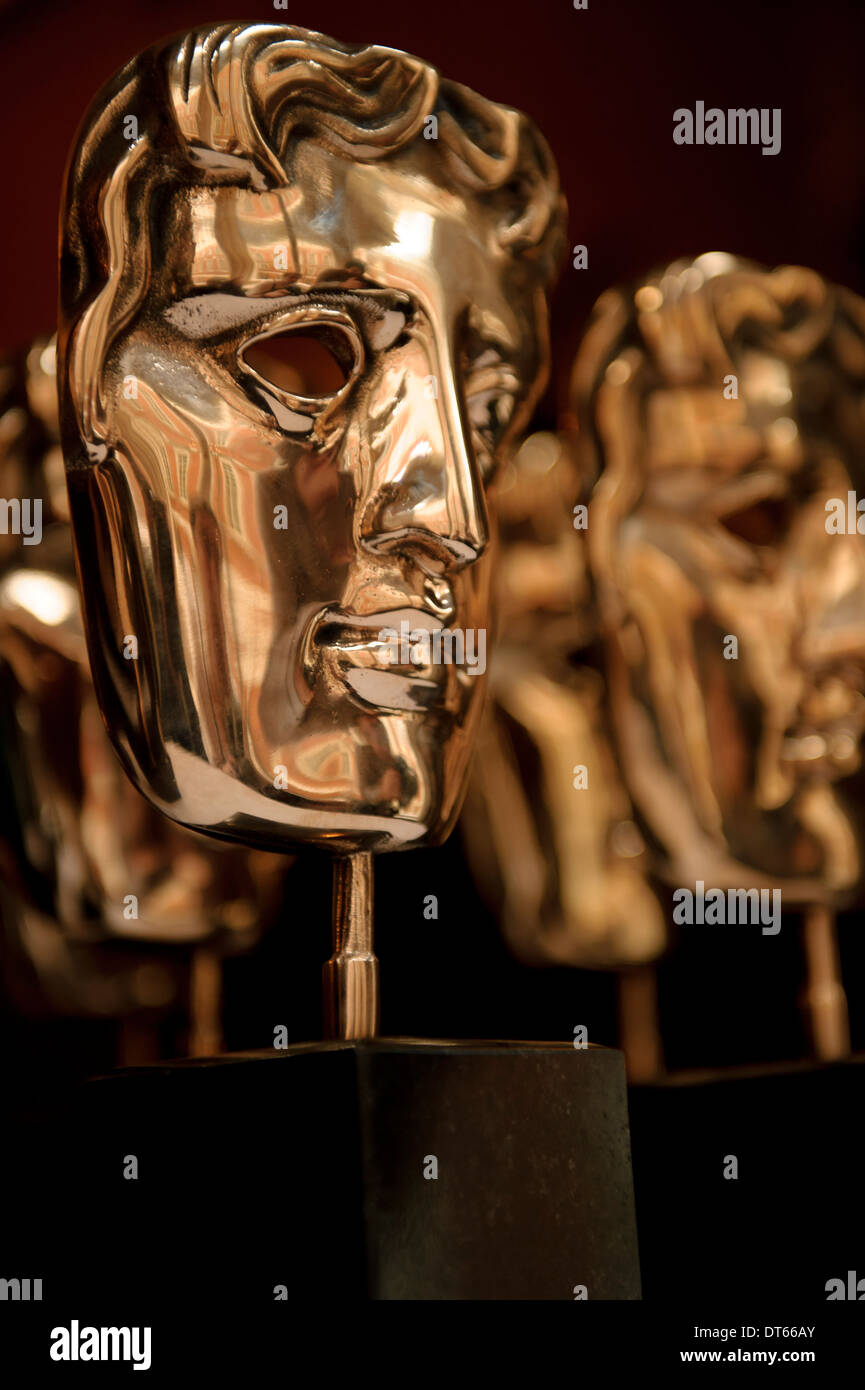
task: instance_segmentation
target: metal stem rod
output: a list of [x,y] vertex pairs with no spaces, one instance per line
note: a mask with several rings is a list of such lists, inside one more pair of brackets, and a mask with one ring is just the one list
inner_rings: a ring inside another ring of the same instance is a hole
[[221,1052],[223,1044],[221,1021],[222,997],[222,964],[217,954],[206,946],[198,946],[192,953],[189,988],[190,993],[189,1055],[193,1057],[214,1056]]
[[805,910],[804,939],[807,964],[807,981],[805,1001],[812,1033],[815,1054],[820,1060],[831,1061],[846,1057],[851,1052],[847,998],[842,981],[834,913],[824,906],[814,905]]
[[329,1040],[371,1038],[377,1035],[379,1019],[378,962],[373,950],[373,880],[372,857],[371,853],[359,853],[334,860],[333,899],[333,954],[323,967],[325,1035]]
[[620,1037],[629,1083],[643,1083],[658,1079],[664,1073],[664,1054],[659,1020],[657,970],[654,964],[646,964],[618,973],[618,1007]]

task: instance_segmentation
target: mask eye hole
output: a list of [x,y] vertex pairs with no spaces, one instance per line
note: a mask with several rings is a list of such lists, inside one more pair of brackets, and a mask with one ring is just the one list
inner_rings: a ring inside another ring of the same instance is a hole
[[347,334],[332,326],[305,325],[295,330],[286,331],[255,340],[244,349],[241,355],[243,363],[261,378],[285,394],[307,399],[318,399],[331,397],[339,393],[347,383],[355,366],[355,349]]
[[740,539],[757,546],[771,546],[780,543],[785,537],[792,521],[793,509],[789,499],[765,498],[743,509],[719,518],[725,529]]

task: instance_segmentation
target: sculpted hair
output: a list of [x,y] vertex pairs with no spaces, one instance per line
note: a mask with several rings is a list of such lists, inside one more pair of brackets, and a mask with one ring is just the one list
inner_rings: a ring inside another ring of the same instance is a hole
[[[865,450],[865,300],[804,267],[784,266],[772,269],[722,253],[709,253],[692,262],[677,261],[627,288],[609,290],[599,298],[573,367],[570,396],[571,419],[578,421],[581,468],[585,488],[590,489],[609,468],[624,472],[629,461],[610,452],[606,443],[611,417],[611,395],[617,398],[616,410],[632,412],[635,427],[642,428],[648,397],[657,389],[722,386],[725,375],[737,373],[744,353],[755,350],[786,362],[795,382],[803,367],[809,370],[810,389],[801,395],[794,389],[794,406],[804,431],[840,433],[858,453]],[[857,418],[835,409],[852,390],[861,402]]]
[[83,122],[68,167],[61,210],[60,390],[72,379],[88,383],[74,413],[91,461],[105,456],[101,369],[113,340],[132,319],[147,292],[150,276],[150,226],[163,190],[219,184],[264,190],[292,183],[292,152],[301,140],[312,140],[337,154],[363,162],[385,159],[420,137],[427,116],[436,116],[443,177],[490,200],[498,213],[499,244],[536,260],[539,280],[553,278],[563,243],[564,206],[554,162],[544,139],[527,117],[444,79],[421,59],[379,46],[348,47],[308,30],[281,26],[225,24],[188,33],[156,45],[127,64],[98,95]]
[[771,269],[722,253],[709,253],[692,261],[677,261],[627,288],[608,290],[599,299],[575,362],[571,380],[569,423],[576,428],[575,454],[579,465],[581,500],[592,507],[588,541],[595,584],[613,611],[618,601],[609,581],[617,552],[616,530],[639,504],[645,485],[643,451],[650,397],[660,389],[722,388],[726,375],[738,375],[744,354],[754,350],[782,360],[790,371],[793,399],[790,409],[803,436],[841,446],[850,461],[865,458],[865,301],[850,291],[830,284],[812,270],[792,265]]

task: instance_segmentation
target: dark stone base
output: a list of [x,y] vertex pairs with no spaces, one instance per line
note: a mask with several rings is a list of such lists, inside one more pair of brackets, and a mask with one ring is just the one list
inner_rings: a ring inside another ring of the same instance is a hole
[[[4,1153],[4,1190],[21,1198],[4,1241],[6,1272],[56,1281],[95,1301],[122,1287],[128,1303],[206,1298],[263,1304],[283,1285],[289,1299],[574,1299],[574,1286],[585,1285],[589,1299],[638,1299],[640,1288],[623,1062],[618,1051],[548,1044],[382,1040],[373,1043],[300,1045],[281,1051],[130,1070],[88,1083],[19,1127]],[[128,1154],[139,1161],[136,1181],[122,1177]]]
[[[712,1077],[683,1075],[652,1086],[631,1088],[630,1114],[645,1299],[654,1305],[677,1306],[688,1296],[709,1309],[739,1306],[754,1309],[818,1308],[827,1302],[826,1282],[853,1272],[865,1279],[865,1211],[862,1200],[862,1146],[860,1131],[865,1091],[865,1056],[832,1065],[809,1063],[742,1069]],[[738,1177],[724,1177],[730,1155],[738,1160]]]

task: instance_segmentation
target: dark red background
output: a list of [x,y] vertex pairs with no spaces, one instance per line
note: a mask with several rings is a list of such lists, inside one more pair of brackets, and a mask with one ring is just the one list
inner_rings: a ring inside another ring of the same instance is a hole
[[[336,0],[299,0],[286,12],[264,4],[227,5],[70,0],[60,7],[0,2],[0,147],[4,164],[0,244],[0,351],[19,345],[55,323],[57,210],[63,168],[76,124],[99,85],[134,53],[166,34],[218,19],[297,23],[348,41],[372,41],[418,52],[451,77],[532,114],[553,146],[570,206],[569,243],[588,244],[589,270],[564,269],[554,305],[554,347],[560,390],[592,302],[605,287],[676,257],[720,248],[770,263],[801,262],[861,292],[865,291],[865,6],[859,1],[714,4],[590,0],[588,11],[575,11],[571,0],[493,4],[491,0],[382,0],[369,8]],[[441,850],[383,857],[377,866],[377,937],[382,970],[385,1034],[569,1038],[576,1022],[586,1022],[593,1040],[616,1042],[615,984],[610,977],[563,969],[529,970],[512,961],[473,890],[456,836]],[[802,1056],[807,1048],[796,1003],[804,972],[801,942],[795,928],[778,938],[687,937],[659,971],[667,1061],[672,1068]],[[289,1023],[292,1038],[316,1037],[319,1030],[319,969],[329,950],[329,864],[324,856],[309,855],[293,873],[283,929],[271,933],[256,955],[227,964],[225,1038],[229,1049],[266,1046],[275,1020]],[[672,142],[673,110],[700,101],[721,107],[782,107],[782,150],[770,158],[755,147],[678,147]],[[865,1047],[865,1009],[861,1005],[865,950],[860,915],[849,915],[840,933],[856,1048]],[[110,1041],[94,1033],[91,1050],[70,1047],[69,1024],[36,1030],[47,1064],[110,1065]],[[425,894],[438,893],[440,917],[433,935],[421,915]]]
[[[13,1],[0,8],[0,143],[4,165],[0,258],[5,281],[0,313],[0,351],[54,325],[56,296],[56,218],[63,167],[75,127],[98,86],[134,53],[166,34],[218,19],[295,23],[353,42],[375,42],[415,51],[454,78],[501,102],[523,108],[539,123],[555,153],[570,206],[569,241],[589,247],[589,270],[564,269],[557,295],[554,326],[558,368],[563,376],[593,300],[607,286],[677,256],[721,248],[771,263],[801,262],[857,290],[865,290],[865,5],[851,3],[759,3],[749,0],[699,5],[678,0],[589,0],[589,10],[575,11],[571,0],[492,4],[492,0],[380,0],[372,7],[335,0],[297,0],[285,11],[263,2],[226,5],[156,1],[140,6],[105,0],[71,0],[60,7]],[[672,143],[672,112],[699,100],[718,106],[782,107],[782,152],[764,157],[758,147],[680,147]]]

